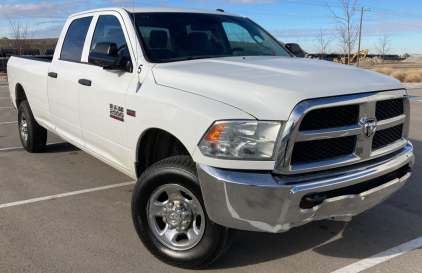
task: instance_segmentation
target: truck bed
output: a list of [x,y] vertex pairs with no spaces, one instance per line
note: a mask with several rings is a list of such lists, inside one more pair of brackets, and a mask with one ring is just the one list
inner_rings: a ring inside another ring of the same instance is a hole
[[16,90],[22,87],[31,105],[32,110],[37,117],[42,117],[49,114],[49,109],[47,92],[48,74],[52,59],[52,56],[12,56],[9,60],[7,66],[8,79],[9,83],[9,88],[12,98],[13,103],[16,104]]
[[34,56],[20,55],[15,55],[17,56],[13,56],[13,57],[26,59],[35,61],[39,61],[51,63],[53,58],[53,56],[42,55],[38,56]]

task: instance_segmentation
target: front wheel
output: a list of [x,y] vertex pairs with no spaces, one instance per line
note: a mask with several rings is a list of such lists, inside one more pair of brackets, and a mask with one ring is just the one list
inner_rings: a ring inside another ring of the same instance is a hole
[[170,265],[187,269],[198,269],[209,265],[225,252],[232,242],[234,235],[234,230],[214,223],[208,218],[203,201],[195,164],[189,156],[177,156],[160,161],[149,168],[139,179],[133,191],[132,204],[132,217],[137,232],[145,247],[157,258]]

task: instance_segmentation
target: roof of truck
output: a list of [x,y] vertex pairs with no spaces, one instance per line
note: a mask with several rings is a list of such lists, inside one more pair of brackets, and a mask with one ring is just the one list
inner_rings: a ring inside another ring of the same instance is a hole
[[237,14],[218,11],[214,10],[200,9],[189,8],[179,7],[162,6],[158,7],[149,6],[147,7],[143,6],[134,7],[122,8],[114,7],[97,9],[89,10],[73,14],[72,16],[93,12],[108,11],[112,10],[117,11],[125,11],[139,13],[145,12],[146,13],[160,12],[179,13],[203,13],[210,14],[227,15],[245,17]]

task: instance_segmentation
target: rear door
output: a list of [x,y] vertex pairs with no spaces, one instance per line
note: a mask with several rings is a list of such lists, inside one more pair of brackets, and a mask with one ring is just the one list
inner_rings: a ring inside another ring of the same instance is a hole
[[[134,72],[127,72],[119,70],[105,70],[101,67],[92,65],[87,65],[80,72],[80,78],[91,82],[90,86],[79,85],[79,117],[83,136],[86,141],[86,147],[98,154],[112,161],[121,167],[128,169],[133,169],[129,160],[129,153],[127,141],[125,122],[127,118],[133,118],[126,115],[126,109],[125,105],[126,97],[126,93],[129,87],[135,88],[137,81],[137,74]],[[118,48],[118,54],[122,56],[129,51],[132,60],[134,60],[134,56],[131,45],[123,19],[118,12],[108,11],[96,13],[95,22],[95,27],[93,27],[89,48],[82,60],[88,61],[88,56],[90,52],[94,47],[96,43],[103,42],[107,42],[116,43]]]
[[85,15],[77,17],[67,22],[64,28],[65,33],[62,34],[58,43],[62,48],[57,48],[50,67],[48,75],[48,93],[50,109],[54,123],[55,123],[57,132],[63,136],[81,145],[86,144],[80,127],[78,101],[79,83],[78,85],[79,72],[83,67],[88,65],[81,62],[88,31],[94,17]]

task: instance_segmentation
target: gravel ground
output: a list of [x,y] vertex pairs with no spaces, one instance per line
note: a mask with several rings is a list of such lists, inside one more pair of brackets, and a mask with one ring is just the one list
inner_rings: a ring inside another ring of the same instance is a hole
[[3,83],[7,83],[7,78],[6,73],[0,73],[0,84]]

